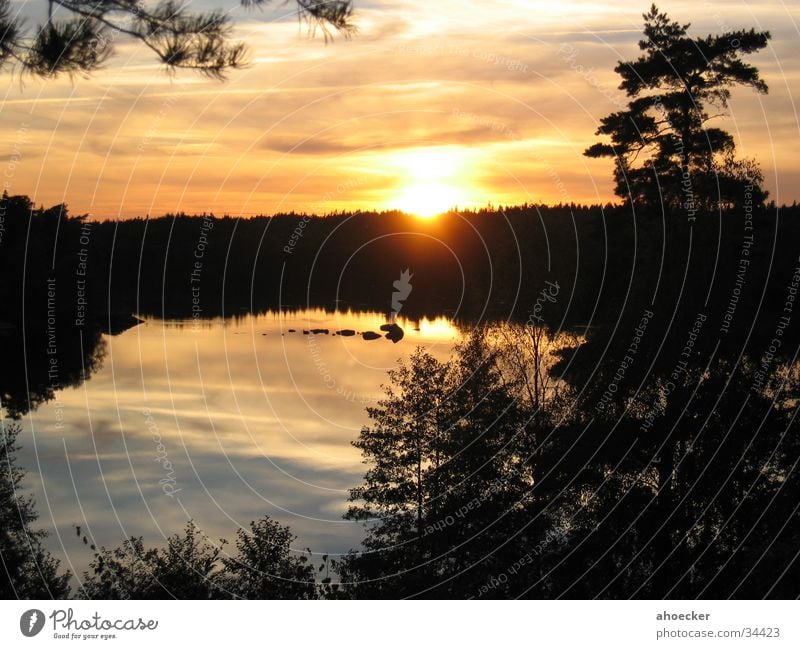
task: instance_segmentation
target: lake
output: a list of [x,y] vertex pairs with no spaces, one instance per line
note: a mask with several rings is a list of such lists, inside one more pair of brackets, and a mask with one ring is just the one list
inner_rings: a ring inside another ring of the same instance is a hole
[[[387,317],[377,312],[307,310],[205,320],[169,321],[150,319],[115,336],[104,336],[106,351],[101,367],[85,383],[57,392],[56,398],[23,417],[19,464],[28,470],[24,488],[34,494],[40,518],[38,525],[51,533],[44,543],[67,568],[80,575],[92,557],[81,537],[98,546],[117,547],[127,536],[143,536],[146,546],[160,545],[165,537],[179,531],[190,518],[213,539],[233,539],[237,530],[265,513],[294,530],[299,552],[309,546],[315,553],[335,555],[357,547],[364,533],[360,524],[343,520],[348,488],[358,485],[366,469],[351,442],[369,421],[365,409],[379,398],[386,373],[420,344],[442,360],[448,357],[461,332],[448,318],[412,320],[397,318],[405,337],[396,344],[385,338],[365,341],[360,332],[379,332]],[[334,333],[348,329],[359,333],[350,337]],[[303,333],[326,328],[330,333]]]

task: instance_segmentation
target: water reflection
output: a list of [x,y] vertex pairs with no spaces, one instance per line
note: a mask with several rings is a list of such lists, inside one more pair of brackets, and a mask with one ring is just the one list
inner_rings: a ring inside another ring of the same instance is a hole
[[0,323],[0,404],[5,415],[15,419],[47,402],[56,400],[61,389],[80,384],[102,366],[106,351],[106,344],[101,330],[86,330],[70,327],[60,327],[56,330],[50,330],[46,321],[30,323]]
[[[46,540],[51,550],[65,559],[65,566],[80,574],[90,556],[71,526],[80,525],[95,545],[116,545],[123,536],[142,535],[152,543],[181,528],[190,517],[213,538],[229,536],[232,527],[244,526],[266,513],[291,526],[298,535],[298,547],[334,554],[358,545],[362,531],[357,524],[342,519],[348,488],[359,481],[364,469],[357,451],[350,445],[366,421],[365,406],[375,402],[388,370],[420,344],[441,358],[447,357],[460,332],[447,318],[416,321],[396,318],[405,335],[397,345],[384,337],[385,314],[309,310],[290,313],[272,312],[229,319],[177,321],[150,320],[117,336],[103,336],[99,342],[106,356],[91,378],[60,390],[55,400],[41,404],[22,421],[31,436],[23,440],[19,463],[29,469],[26,487],[35,494],[43,525],[54,533]],[[365,340],[360,336],[333,335],[342,330],[381,332],[381,339]]]

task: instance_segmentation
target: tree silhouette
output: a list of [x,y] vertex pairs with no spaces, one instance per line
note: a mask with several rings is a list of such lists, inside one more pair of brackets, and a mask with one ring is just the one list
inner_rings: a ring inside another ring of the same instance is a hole
[[[174,0],[159,0],[155,5],[141,0],[47,0],[48,19],[28,34],[21,20],[12,9],[11,0],[0,0],[0,67],[17,64],[23,71],[47,78],[55,77],[61,74],[87,74],[99,69],[113,53],[116,40],[120,35],[138,41],[152,51],[168,70],[193,69],[222,80],[229,70],[239,68],[246,64],[246,45],[232,41],[232,22],[228,13],[218,10],[198,13],[189,11],[184,3]],[[348,34],[354,29],[351,22],[352,0],[295,0],[299,16],[322,30],[327,40],[331,29]],[[243,7],[261,7],[272,0],[240,0]]]
[[141,537],[132,537],[113,550],[102,548],[96,550],[80,591],[81,597],[96,599],[225,599],[229,598],[258,599],[311,599],[316,597],[315,571],[304,555],[294,556],[290,545],[295,539],[289,529],[265,516],[251,523],[249,530],[239,529],[235,545],[238,551],[233,557],[224,553],[225,539],[214,544],[190,521],[182,533],[169,537],[165,548],[147,548]]
[[20,494],[20,484],[26,472],[15,464],[16,439],[20,429],[17,424],[7,425],[0,420],[2,435],[0,442],[0,599],[58,599],[68,596],[70,574],[58,572],[59,563],[42,546],[42,539],[46,536],[46,532],[31,527],[38,517],[31,499]]
[[755,162],[736,160],[734,138],[724,130],[708,126],[708,121],[725,113],[733,86],[745,85],[764,95],[768,89],[755,67],[744,62],[742,56],[763,50],[771,36],[768,31],[738,30],[701,38],[690,37],[687,31],[691,25],[674,22],[654,5],[643,15],[645,38],[638,43],[644,54],[634,61],[620,62],[614,70],[623,78],[620,87],[630,98],[627,110],[615,112],[603,118],[596,134],[610,137],[611,143],[595,143],[584,152],[589,158],[606,156],[615,158],[614,177],[617,195],[636,204],[688,210],[692,215],[702,209],[723,208],[742,203],[744,187],[752,185],[748,199],[759,205],[768,195],[760,186],[763,178]]
[[165,549],[145,548],[142,537],[133,537],[124,541],[122,545],[112,550],[101,548],[95,551],[89,572],[85,573],[80,593],[81,597],[89,599],[205,599],[224,596],[217,586],[220,575],[219,555],[224,541],[213,546],[191,520],[185,528],[183,534],[169,537]]
[[627,413],[595,418],[589,426],[559,428],[556,455],[539,457],[540,463],[561,465],[556,479],[542,484],[536,496],[554,503],[554,514],[570,521],[570,542],[566,552],[546,558],[538,568],[522,576],[516,595],[585,598],[663,598],[796,597],[797,567],[793,552],[786,550],[798,539],[796,470],[798,457],[793,415],[797,386],[778,378],[762,391],[753,391],[752,366],[746,361],[739,367],[726,360],[688,371],[673,386],[661,377],[653,377],[630,399]]
[[555,332],[544,325],[529,321],[524,323],[510,321],[487,325],[487,335],[498,342],[493,346],[498,354],[499,367],[508,381],[521,387],[520,398],[522,405],[531,412],[536,420],[558,415],[568,404],[565,392],[566,385],[558,381],[558,374],[552,369],[560,359],[560,353],[575,346],[578,341],[574,334],[564,331]]
[[[69,259],[78,253],[84,217],[72,217],[64,205],[37,208],[29,198],[24,196],[9,196],[5,191],[0,199],[3,232],[0,271],[5,279],[0,285],[0,392],[0,404],[6,416],[15,419],[53,398],[59,390],[82,383],[102,366],[106,348],[101,332],[109,314],[94,310],[84,326],[75,326],[75,310],[67,300],[56,300],[48,306],[48,287],[55,282],[68,286],[76,269]],[[49,317],[58,334],[58,346],[50,348],[48,344],[47,323]],[[56,360],[57,372],[52,371]]]
[[291,546],[296,538],[288,527],[282,526],[265,515],[261,520],[251,522],[249,530],[239,529],[235,544],[238,551],[237,556],[225,557],[222,561],[225,572],[221,584],[226,592],[238,598],[253,599],[312,599],[316,596],[315,573],[306,556],[294,553]]
[[514,386],[503,383],[496,352],[487,345],[483,331],[478,329],[459,346],[452,360],[444,364],[419,348],[406,363],[388,373],[392,385],[386,387],[386,399],[367,411],[375,426],[364,428],[355,443],[370,466],[363,485],[350,491],[353,504],[345,518],[364,521],[367,529],[362,552],[349,554],[337,566],[349,593],[358,597],[381,597],[420,596],[461,597],[474,590],[504,561],[504,541],[516,530],[533,482],[532,473],[522,452],[527,445],[524,415],[517,405]]
[[[365,553],[344,558],[341,570],[344,580],[353,582],[351,590],[354,594],[392,592],[399,583],[412,589],[421,587],[423,579],[412,571],[414,567],[422,566],[429,558],[423,546],[425,527],[438,492],[437,486],[443,453],[442,440],[446,427],[444,407],[447,396],[445,384],[446,366],[419,347],[407,363],[389,371],[389,378],[394,387],[385,388],[387,398],[367,411],[376,426],[362,429],[359,439],[353,442],[371,465],[365,476],[365,485],[351,491],[350,500],[359,503],[350,507],[345,518],[367,522],[369,533],[363,544]],[[397,575],[394,579],[382,580]]]

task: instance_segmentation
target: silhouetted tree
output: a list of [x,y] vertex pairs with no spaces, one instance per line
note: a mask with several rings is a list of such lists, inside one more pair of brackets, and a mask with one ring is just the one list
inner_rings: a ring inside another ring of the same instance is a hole
[[[376,426],[363,428],[358,440],[352,442],[371,465],[365,476],[365,485],[352,490],[350,499],[361,504],[351,506],[345,518],[366,521],[370,529],[361,555],[353,554],[342,562],[343,579],[354,582],[350,590],[355,594],[366,592],[378,594],[394,588],[391,577],[399,575],[394,581],[411,588],[421,588],[424,580],[419,573],[430,558],[423,545],[425,527],[438,494],[437,482],[443,456],[442,446],[447,424],[443,409],[447,396],[445,382],[446,366],[418,347],[407,363],[388,372],[392,386],[385,387],[386,399],[367,411]],[[382,579],[389,577],[388,587]]]
[[[616,194],[638,205],[665,206],[669,209],[683,208],[692,213],[702,209],[723,208],[749,200],[755,205],[762,204],[767,194],[760,186],[764,179],[754,161],[736,161],[734,139],[727,131],[706,125],[710,120],[724,113],[734,85],[745,85],[764,95],[768,89],[755,67],[743,62],[742,56],[763,50],[771,36],[768,31],[738,30],[701,38],[690,37],[687,32],[691,25],[674,22],[654,5],[644,16],[644,39],[638,43],[644,54],[634,61],[620,62],[614,70],[623,78],[620,87],[631,98],[627,110],[615,112],[603,118],[596,134],[608,136],[612,142],[594,144],[584,152],[589,157],[615,157]],[[744,186],[753,185],[749,198],[744,196]],[[715,114],[708,114],[709,107],[714,108]]]
[[375,425],[363,429],[355,444],[370,465],[364,485],[350,491],[353,504],[345,518],[364,521],[367,529],[363,552],[350,554],[340,562],[339,571],[350,593],[360,597],[438,596],[443,597],[465,597],[505,560],[505,540],[517,529],[533,484],[532,472],[522,453],[527,444],[523,413],[518,407],[514,386],[503,383],[496,352],[488,346],[480,328],[459,345],[453,358],[444,364],[419,348],[406,363],[390,371],[385,400],[367,411]]
[[85,573],[80,593],[81,597],[92,599],[205,599],[225,596],[224,591],[220,591],[217,585],[221,575],[219,557],[224,541],[213,546],[191,520],[181,534],[168,537],[166,547],[160,549],[144,547],[143,537],[133,537],[124,541],[122,545],[112,550],[101,548],[95,552],[89,571]]
[[296,538],[288,527],[282,526],[265,515],[261,520],[251,522],[249,530],[241,529],[237,532],[236,547],[238,551],[235,556],[222,558],[225,574],[220,583],[226,592],[235,597],[249,599],[311,599],[316,598],[315,572],[306,555],[295,553],[291,547]]
[[[761,386],[755,382],[756,365],[736,351],[737,362],[724,357],[723,347],[715,351],[724,358],[712,360],[693,356],[686,366],[675,367],[681,351],[668,337],[662,352],[674,367],[670,374],[656,373],[620,383],[614,408],[598,413],[593,407],[596,399],[576,403],[576,423],[559,426],[553,433],[553,448],[537,455],[537,463],[549,476],[537,485],[537,497],[548,502],[552,518],[569,522],[570,545],[560,553],[544,557],[541,566],[518,579],[523,588],[513,593],[536,597],[644,597],[655,598],[796,597],[797,568],[793,553],[785,551],[798,539],[798,490],[796,472],[800,448],[793,433],[797,391],[796,372],[784,367]],[[596,379],[607,387],[609,374],[605,370]]]
[[42,546],[42,540],[47,532],[32,529],[32,525],[38,517],[32,500],[20,493],[20,485],[25,473],[16,463],[16,439],[20,429],[16,424],[8,425],[0,420],[2,435],[0,439],[0,599],[57,599],[66,597],[69,592],[70,573],[59,573],[59,561],[53,558]]
[[578,337],[570,331],[555,331],[537,322],[532,322],[529,315],[529,321],[524,323],[509,321],[487,326],[487,336],[496,341],[494,347],[498,354],[499,367],[510,383],[520,387],[520,399],[525,408],[534,415],[540,424],[542,419],[558,415],[565,407],[569,407],[568,396],[566,392],[567,384],[560,380],[553,368],[560,359],[560,353],[578,344]]
[[[113,550],[102,548],[96,551],[80,590],[80,597],[96,599],[210,599],[244,598],[251,599],[312,599],[318,595],[314,569],[304,554],[294,555],[291,545],[295,539],[290,530],[266,516],[251,523],[249,530],[238,530],[236,544],[237,553],[231,557],[223,554],[225,539],[213,545],[191,520],[182,534],[169,537],[165,548],[146,548],[141,537],[130,538]],[[320,583],[321,591],[332,597],[336,597],[338,589],[331,584],[329,576]],[[320,570],[328,568],[326,556]]]
[[[47,0],[48,17],[46,22],[37,26],[32,34],[28,34],[10,0],[0,0],[0,67],[17,64],[25,71],[43,77],[54,77],[60,74],[90,73],[100,68],[114,51],[116,39],[121,35],[138,41],[150,50],[169,70],[194,69],[216,78],[224,78],[227,71],[242,67],[245,63],[245,44],[231,41],[232,23],[230,16],[220,9],[199,13],[189,11],[186,4],[172,0],[160,0],[154,4],[140,0]],[[321,27],[327,37],[331,28],[348,34],[354,28],[350,22],[352,6],[351,0],[295,0],[300,16]],[[243,7],[261,7],[272,0],[240,0]]]

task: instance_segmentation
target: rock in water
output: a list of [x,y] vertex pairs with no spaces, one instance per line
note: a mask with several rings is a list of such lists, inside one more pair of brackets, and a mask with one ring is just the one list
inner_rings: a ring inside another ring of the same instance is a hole
[[362,338],[365,340],[374,340],[382,337],[381,336],[381,335],[377,333],[371,331],[367,331],[362,333]]
[[385,331],[387,331],[385,337],[390,340],[395,344],[401,340],[404,336],[404,331],[400,326],[395,323],[391,324]]

